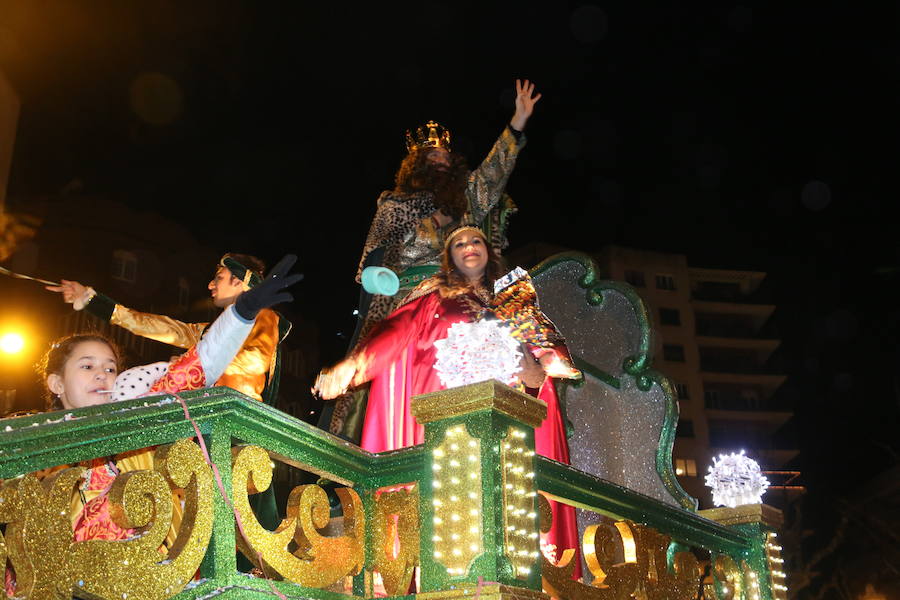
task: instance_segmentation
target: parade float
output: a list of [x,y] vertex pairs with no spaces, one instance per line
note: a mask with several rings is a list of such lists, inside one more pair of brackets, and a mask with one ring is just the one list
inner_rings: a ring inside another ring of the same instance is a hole
[[[554,256],[531,271],[544,311],[563,332],[583,379],[558,386],[570,427],[571,467],[534,454],[534,430],[546,416],[546,405],[493,379],[416,397],[412,412],[425,428],[425,444],[376,455],[225,387],[4,420],[0,425],[0,563],[7,563],[7,593],[20,598],[83,598],[113,600],[160,600],[169,598],[262,597],[338,599],[417,596],[423,600],[494,599],[628,600],[665,599],[773,600],[787,597],[777,534],[781,513],[761,503],[701,511],[674,478],[671,453],[678,410],[670,382],[652,367],[651,325],[644,304],[628,285],[598,279],[593,261],[575,253]],[[148,448],[154,453],[153,469],[127,472],[115,477],[108,490],[112,519],[134,533],[127,539],[73,541],[70,509],[88,460]],[[276,462],[330,482],[296,486],[278,508],[284,518],[274,530],[265,528],[252,508],[254,497],[270,488]],[[549,500],[576,506],[580,549],[541,547],[541,534],[551,528]],[[174,512],[179,514],[176,533],[166,542]],[[243,573],[241,556],[256,567]]]

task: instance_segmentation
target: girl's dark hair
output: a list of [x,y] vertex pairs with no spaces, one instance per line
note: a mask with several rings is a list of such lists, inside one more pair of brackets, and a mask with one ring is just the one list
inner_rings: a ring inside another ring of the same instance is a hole
[[54,341],[36,366],[36,370],[45,388],[45,398],[47,410],[58,410],[62,408],[58,397],[54,396],[45,383],[50,374],[62,375],[66,363],[79,344],[92,341],[106,344],[112,351],[116,361],[117,370],[121,367],[121,354],[118,347],[113,341],[98,333],[89,333],[87,334],[75,334],[66,336]]
[[[452,259],[451,248],[451,241],[449,240],[441,256],[441,270],[436,276],[440,284],[440,294],[442,298],[454,297],[467,292],[471,288],[466,278],[457,268]],[[505,271],[503,260],[483,233],[481,236],[488,252],[488,260],[482,280],[482,284],[486,290],[492,294],[494,281],[504,275]]]

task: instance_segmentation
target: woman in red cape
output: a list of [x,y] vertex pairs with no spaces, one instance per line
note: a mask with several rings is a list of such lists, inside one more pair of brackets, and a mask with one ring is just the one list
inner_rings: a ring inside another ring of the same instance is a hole
[[[378,324],[367,337],[358,344],[348,358],[320,374],[316,382],[316,390],[323,399],[333,399],[351,387],[371,381],[361,443],[363,449],[373,452],[381,452],[424,443],[424,430],[411,415],[410,404],[413,397],[445,388],[435,368],[437,349],[434,342],[447,338],[447,331],[453,324],[473,322],[497,314],[493,291],[495,282],[503,273],[500,260],[481,231],[473,227],[461,227],[448,236],[442,256],[441,272],[416,287],[394,312]],[[548,405],[548,417],[535,431],[536,453],[569,465],[569,451],[557,395],[551,377],[579,377],[557,332],[550,343],[545,336],[523,343],[527,351],[519,377],[521,389],[538,390],[536,395]],[[545,542],[562,549],[579,547],[574,508],[551,501],[553,512],[553,527]]]

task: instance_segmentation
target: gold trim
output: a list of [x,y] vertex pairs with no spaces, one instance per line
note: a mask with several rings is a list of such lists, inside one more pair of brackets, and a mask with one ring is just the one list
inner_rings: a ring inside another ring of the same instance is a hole
[[700,516],[726,526],[751,523],[760,523],[775,530],[782,526],[784,520],[782,511],[774,507],[763,504],[740,505],[734,508],[723,507],[697,511]]
[[526,425],[537,428],[547,416],[547,404],[541,400],[516,390],[494,379],[473,384],[429,393],[414,397],[411,404],[411,412],[420,424],[424,424],[487,409],[492,409],[507,415]]
[[550,600],[550,596],[545,593],[521,587],[498,584],[485,584],[479,588],[475,585],[462,583],[456,585],[456,589],[451,590],[420,593],[416,595],[417,600],[471,600],[476,597],[486,600]]

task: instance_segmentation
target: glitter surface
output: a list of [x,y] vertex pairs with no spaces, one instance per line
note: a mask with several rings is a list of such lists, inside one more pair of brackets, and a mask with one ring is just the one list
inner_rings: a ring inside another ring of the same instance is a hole
[[414,569],[419,563],[420,535],[418,504],[419,500],[418,487],[411,490],[403,489],[381,493],[375,500],[375,508],[372,526],[372,541],[374,554],[373,569],[381,574],[386,594],[390,596],[398,596],[406,594],[414,573]]
[[551,317],[565,337],[570,350],[575,356],[619,381],[619,389],[586,372],[584,386],[569,386],[564,394],[567,416],[574,428],[573,436],[569,439],[571,466],[670,504],[678,504],[664,484],[657,470],[658,445],[665,424],[667,399],[659,385],[653,385],[647,393],[638,389],[635,378],[626,373],[623,366],[627,358],[641,355],[648,336],[641,315],[642,308],[617,289],[602,289],[602,302],[596,307],[588,302],[588,291],[579,284],[585,274],[585,267],[576,261],[564,261],[552,265],[534,277],[545,313]]

